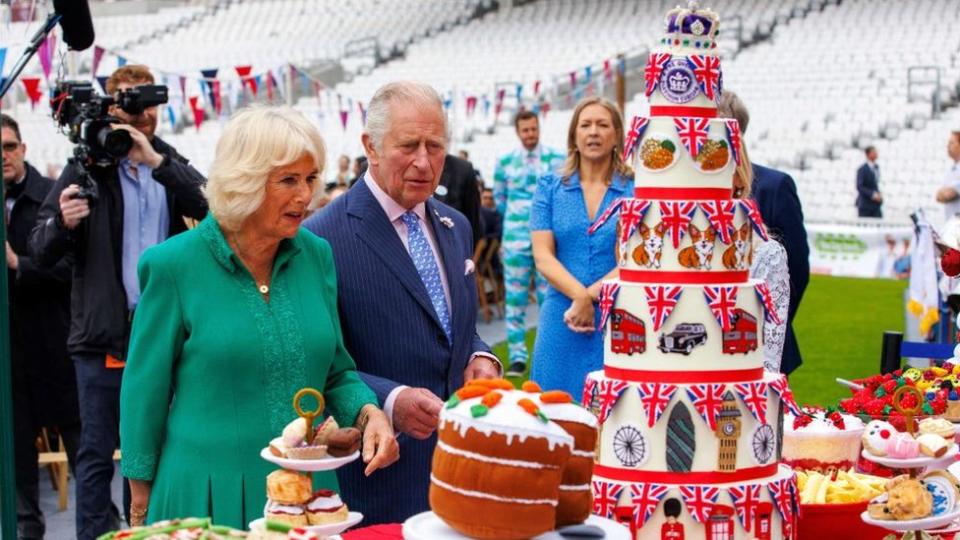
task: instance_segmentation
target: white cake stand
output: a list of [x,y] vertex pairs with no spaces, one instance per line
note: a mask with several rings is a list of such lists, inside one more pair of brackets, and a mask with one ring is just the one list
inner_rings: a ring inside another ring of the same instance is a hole
[[[404,522],[402,530],[404,540],[470,540],[469,537],[463,535],[453,529],[442,520],[432,510],[415,515]],[[592,514],[584,524],[598,526],[605,533],[604,540],[632,540],[628,529],[623,525],[615,521],[597,516]],[[554,531],[537,536],[531,540],[561,540],[565,539],[558,532]]]

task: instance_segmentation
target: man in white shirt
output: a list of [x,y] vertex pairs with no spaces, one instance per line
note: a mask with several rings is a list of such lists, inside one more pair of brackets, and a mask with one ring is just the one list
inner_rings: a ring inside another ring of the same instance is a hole
[[936,193],[936,200],[944,205],[946,220],[960,213],[960,131],[952,131],[949,138],[947,146],[947,153],[953,163],[945,175],[941,186]]

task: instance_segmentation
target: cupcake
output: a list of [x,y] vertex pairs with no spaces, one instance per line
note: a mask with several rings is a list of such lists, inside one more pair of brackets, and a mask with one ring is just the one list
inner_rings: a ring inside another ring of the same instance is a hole
[[331,490],[317,490],[312,497],[306,506],[307,519],[310,525],[318,525],[342,522],[348,518],[348,509],[337,493]]

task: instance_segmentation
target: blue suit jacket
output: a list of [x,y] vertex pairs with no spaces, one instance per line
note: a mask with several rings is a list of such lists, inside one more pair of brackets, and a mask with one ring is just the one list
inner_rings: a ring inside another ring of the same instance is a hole
[[768,229],[785,248],[787,254],[791,288],[787,328],[781,366],[781,372],[788,374],[801,365],[802,361],[798,344],[792,326],[800,301],[809,281],[810,272],[809,259],[809,249],[801,205],[794,181],[789,175],[781,171],[753,164],[754,177],[751,196],[757,202],[762,217]]
[[857,170],[857,197],[856,204],[858,208],[858,213],[862,216],[866,216],[881,217],[881,204],[872,200],[872,196],[878,192],[878,183],[876,175],[872,168],[866,162]]
[[[428,295],[410,256],[382,208],[364,181],[359,181],[345,194],[306,221],[305,227],[328,241],[332,247],[337,272],[339,313],[346,347],[353,357],[363,379],[376,393],[382,405],[390,392],[399,385],[426,388],[444,400],[463,385],[463,374],[472,353],[490,350],[476,333],[477,293],[474,273],[465,276],[466,260],[473,256],[473,240],[470,224],[463,215],[441,202],[431,199],[426,201],[426,212],[436,240],[449,286],[453,335],[452,344],[448,342]],[[400,434],[400,462],[364,478],[360,460],[338,471],[343,497],[349,507],[364,513],[364,524],[401,522],[410,516],[428,509],[428,492],[432,455],[437,436],[421,441]],[[453,228],[440,223],[440,216],[452,219]]]

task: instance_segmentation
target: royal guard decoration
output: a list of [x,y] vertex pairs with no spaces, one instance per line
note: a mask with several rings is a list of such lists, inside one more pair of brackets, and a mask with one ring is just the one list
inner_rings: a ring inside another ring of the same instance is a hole
[[644,353],[646,349],[646,342],[645,323],[637,317],[622,309],[613,309],[610,325],[611,329],[610,334],[611,351],[614,353],[632,355],[636,353]]
[[651,483],[637,483],[630,486],[630,493],[634,517],[633,524],[636,529],[640,529],[653,514],[660,502],[669,490],[668,486]]
[[680,490],[688,511],[695,520],[700,523],[706,523],[715,504],[719,494],[719,488],[711,486],[697,485],[681,485]]
[[722,407],[719,413],[715,431],[716,436],[720,441],[718,455],[718,470],[724,472],[732,472],[736,470],[736,461],[738,441],[741,433],[741,414],[736,404],[736,400],[732,392],[728,391],[724,394]]
[[659,331],[670,315],[677,304],[683,291],[683,287],[679,286],[662,286],[652,285],[643,287],[644,293],[653,323],[653,328],[654,332]]
[[600,315],[599,328],[602,329],[604,328],[611,311],[615,304],[616,298],[619,293],[621,285],[613,280],[602,283],[599,293],[599,297],[598,301],[600,309]]
[[682,504],[677,498],[669,498],[664,503],[664,514],[667,520],[661,526],[661,540],[685,540],[683,524],[679,522],[678,518],[682,512]]
[[642,405],[648,421],[648,427],[653,428],[664,412],[678,389],[676,385],[664,383],[658,383],[650,382],[638,384],[638,388]]

